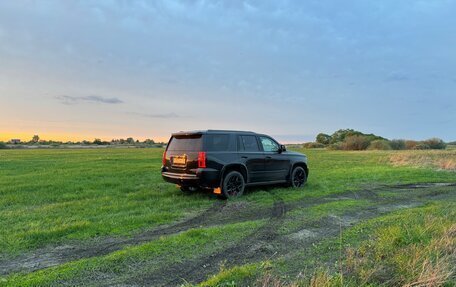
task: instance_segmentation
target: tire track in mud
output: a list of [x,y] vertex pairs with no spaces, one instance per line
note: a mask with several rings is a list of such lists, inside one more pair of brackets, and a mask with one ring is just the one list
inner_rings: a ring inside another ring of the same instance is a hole
[[219,213],[227,203],[222,201],[217,201],[211,207],[197,215],[181,222],[171,225],[143,232],[128,238],[117,237],[103,238],[99,240],[89,241],[84,244],[55,246],[45,247],[34,251],[25,255],[14,258],[0,258],[0,275],[7,275],[7,274],[21,271],[26,272],[30,272],[54,266],[79,259],[105,255],[121,249],[130,245],[135,245],[150,241],[162,236],[178,233],[193,228],[199,227],[199,224],[207,218]]
[[[213,254],[194,260],[188,260],[181,263],[165,267],[151,274],[129,281],[136,286],[179,286],[185,283],[199,283],[207,279],[210,274],[215,274],[219,271],[221,264],[228,268],[232,266],[261,261],[276,256],[288,256],[298,249],[308,248],[323,239],[338,236],[341,227],[345,228],[356,224],[364,220],[368,220],[397,210],[415,207],[425,204],[427,202],[419,199],[443,199],[455,195],[450,192],[429,192],[410,197],[383,200],[377,205],[361,208],[355,211],[348,211],[339,216],[330,215],[303,225],[298,229],[285,235],[279,235],[278,230],[282,224],[287,211],[300,207],[312,206],[308,204],[293,203],[287,206],[280,198],[275,198],[269,221],[256,231],[235,244]],[[358,199],[362,198],[379,199],[378,195],[373,192],[369,193],[361,192],[348,192],[343,199],[349,198]],[[407,189],[399,188],[410,191],[411,188]],[[172,274],[173,278],[168,278]]]
[[[177,286],[187,282],[199,282],[205,279],[206,274],[217,272],[221,262],[231,263],[244,261],[250,259],[246,254],[253,248],[260,243],[274,241],[278,236],[278,231],[283,222],[285,215],[287,211],[287,207],[282,198],[272,192],[268,192],[274,199],[273,205],[269,212],[269,218],[267,223],[239,242],[232,246],[203,258],[164,268],[155,274],[150,275],[132,282],[141,286]],[[256,255],[267,256],[272,256],[271,249],[258,248]],[[174,274],[175,278],[169,278],[169,274]],[[204,272],[201,272],[203,268]]]
[[[238,202],[216,201],[211,207],[197,215],[181,222],[171,225],[150,230],[128,237],[111,237],[103,238],[72,245],[68,244],[60,246],[48,246],[14,258],[0,258],[0,275],[5,275],[16,272],[30,272],[54,266],[78,259],[102,256],[129,246],[136,245],[154,240],[162,236],[175,234],[195,228],[206,227],[263,219],[269,219],[265,226],[256,231],[257,234],[246,237],[250,241],[252,237],[258,241],[276,238],[279,225],[287,211],[299,208],[311,207],[336,200],[353,199],[365,199],[373,201],[385,201],[385,199],[378,196],[377,192],[387,188],[394,189],[398,194],[415,189],[420,189],[422,198],[426,198],[426,193],[421,191],[434,187],[456,186],[456,183],[440,183],[436,184],[416,184],[389,186],[384,186],[372,189],[364,189],[356,192],[349,191],[317,198],[306,198],[286,204],[278,195],[269,191],[270,195],[274,197],[273,207],[251,207],[248,203]],[[215,262],[218,257],[212,256]],[[438,193],[431,195],[438,197]],[[227,251],[223,251],[225,258]],[[183,274],[177,272],[169,274]],[[395,201],[401,200],[396,198]]]

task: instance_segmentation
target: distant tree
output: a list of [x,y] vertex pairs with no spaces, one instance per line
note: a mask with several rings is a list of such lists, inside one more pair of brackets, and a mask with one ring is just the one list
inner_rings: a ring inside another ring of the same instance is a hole
[[446,148],[446,144],[442,139],[436,138],[432,138],[424,141],[422,142],[430,147],[430,149],[444,149]]
[[40,139],[41,138],[37,135],[34,135],[32,138],[32,142],[34,143],[38,143]]
[[130,138],[127,138],[126,142],[129,144],[133,144],[135,142],[133,138],[132,137],[128,137]]
[[328,145],[331,141],[331,136],[323,133],[319,133],[316,138],[316,142],[324,145]]
[[150,144],[148,145],[155,144],[154,140],[150,139],[147,139],[143,142],[146,144]]
[[346,137],[358,135],[362,135],[362,133],[358,131],[356,131],[352,129],[340,129],[332,134],[331,137],[331,143],[343,142],[344,141]]
[[96,138],[95,140],[94,138],[94,142],[93,140],[92,144],[101,145],[102,145],[102,143],[101,139]]
[[385,138],[372,134],[365,134],[359,131],[358,131],[351,129],[340,129],[332,134],[330,143],[335,143],[344,142],[347,137],[356,136],[363,136],[370,142],[374,140],[386,140]]
[[0,142],[0,149],[6,149],[7,147],[7,146],[4,142]]
[[404,150],[406,149],[405,140],[398,139],[394,139],[390,141],[390,145],[393,150]]

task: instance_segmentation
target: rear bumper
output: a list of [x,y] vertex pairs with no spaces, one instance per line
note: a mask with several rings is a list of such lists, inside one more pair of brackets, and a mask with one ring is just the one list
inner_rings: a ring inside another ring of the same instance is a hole
[[183,186],[192,186],[204,188],[214,188],[219,187],[220,183],[220,171],[214,169],[206,168],[200,168],[195,170],[195,173],[175,173],[162,170],[162,177],[165,181]]

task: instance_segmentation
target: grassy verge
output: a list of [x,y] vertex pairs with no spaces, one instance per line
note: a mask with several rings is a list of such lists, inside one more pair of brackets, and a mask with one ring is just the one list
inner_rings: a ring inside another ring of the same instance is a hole
[[434,168],[444,170],[456,171],[456,149],[448,149],[450,150],[414,151],[404,151],[393,154],[390,156],[390,160],[394,165],[399,166],[404,166],[409,165],[413,166],[420,167]]

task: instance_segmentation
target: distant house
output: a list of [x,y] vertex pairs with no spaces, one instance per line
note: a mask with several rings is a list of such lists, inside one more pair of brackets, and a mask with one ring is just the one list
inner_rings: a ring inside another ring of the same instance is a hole
[[11,139],[10,142],[12,144],[20,144],[21,142],[21,140],[19,139]]

